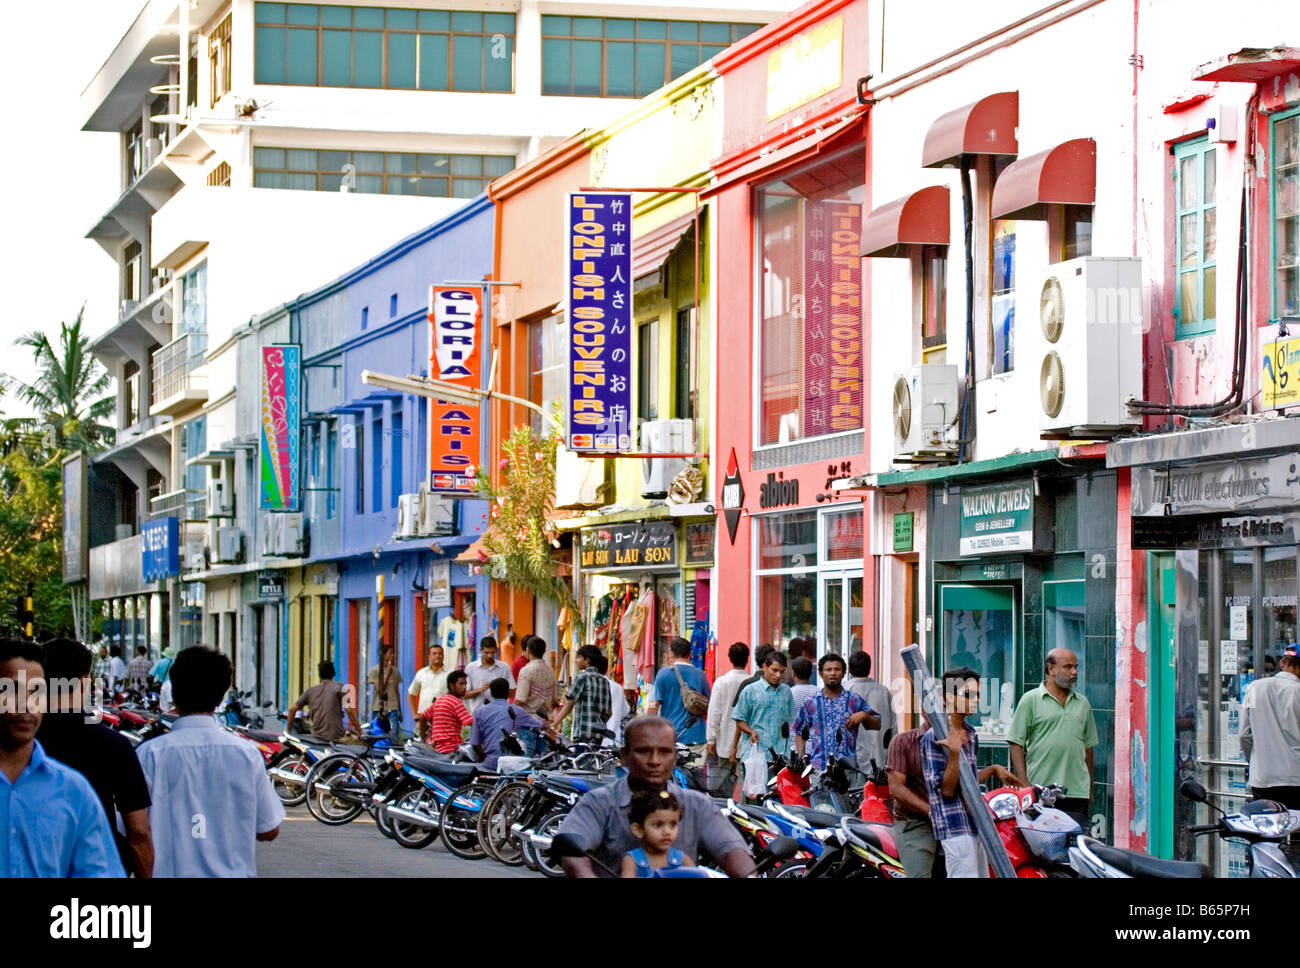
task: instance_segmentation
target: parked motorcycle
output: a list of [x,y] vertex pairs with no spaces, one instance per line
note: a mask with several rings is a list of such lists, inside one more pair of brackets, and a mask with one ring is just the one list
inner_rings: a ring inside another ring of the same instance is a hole
[[1065,789],[1056,783],[1043,787],[1003,787],[986,792],[983,798],[994,818],[997,831],[1018,878],[1070,877],[1076,874],[1069,862],[1069,849],[1081,832],[1078,821],[1055,807],[1056,800],[1065,794]]
[[1286,839],[1300,828],[1300,811],[1290,810],[1275,801],[1259,799],[1246,802],[1238,813],[1229,814],[1210,802],[1208,793],[1200,783],[1188,780],[1181,785],[1180,792],[1185,798],[1208,806],[1220,815],[1214,823],[1188,827],[1193,834],[1216,833],[1224,840],[1238,839],[1246,841],[1251,878],[1295,878],[1300,870],[1300,852],[1286,845]]

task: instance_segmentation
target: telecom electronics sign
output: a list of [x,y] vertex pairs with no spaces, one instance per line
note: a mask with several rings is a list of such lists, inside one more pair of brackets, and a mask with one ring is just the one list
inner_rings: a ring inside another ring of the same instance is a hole
[[298,507],[300,484],[301,350],[298,345],[275,345],[262,347],[261,388],[260,493],[260,509],[274,511],[295,511]]
[[[476,390],[481,388],[482,378],[481,324],[482,318],[482,291],[477,287],[430,286],[428,317],[431,325],[431,373],[436,380]],[[467,496],[475,491],[476,466],[480,458],[481,405],[461,402],[433,400],[430,417],[430,490],[451,495]]]
[[632,258],[630,193],[569,193],[566,216],[566,304],[570,335],[570,346],[566,403],[566,444],[571,451],[590,454],[613,453],[630,450],[632,314],[631,273]]

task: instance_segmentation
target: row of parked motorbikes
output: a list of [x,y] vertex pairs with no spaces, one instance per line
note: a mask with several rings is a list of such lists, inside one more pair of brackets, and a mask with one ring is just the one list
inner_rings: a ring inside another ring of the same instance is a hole
[[[494,771],[483,768],[468,745],[445,755],[418,741],[394,742],[377,715],[352,742],[331,742],[312,735],[263,729],[268,711],[247,708],[248,694],[232,691],[216,715],[223,726],[259,748],[276,794],[288,807],[305,803],[315,820],[335,827],[369,814],[381,834],[406,848],[421,849],[440,839],[450,854],[472,860],[487,858],[508,866],[524,865],[549,877],[564,877],[563,857],[581,854],[580,845],[557,834],[565,816],[588,790],[616,780],[623,768],[612,745],[554,744],[541,755],[527,756],[516,736],[503,731],[499,761]],[[761,874],[771,877],[891,878],[905,876],[892,824],[887,774],[873,763],[863,785],[855,764],[831,757],[822,770],[793,754],[775,762],[766,796],[711,798],[754,854]],[[1105,844],[1083,832],[1075,819],[1055,807],[1062,787],[991,788],[981,796],[1018,878],[1199,878],[1212,876],[1200,862],[1165,860]],[[1287,839],[1300,831],[1300,813],[1268,800],[1249,800],[1234,814],[1216,807],[1201,784],[1187,780],[1179,790],[1185,798],[1208,806],[1213,822],[1188,827],[1189,833],[1245,842],[1251,877],[1295,877],[1300,870],[1300,852]],[[171,718],[156,711],[156,696],[120,696],[99,713],[135,745],[169,730]],[[706,773],[681,745],[673,782],[684,788],[708,792]],[[698,867],[677,870],[677,876],[720,876],[715,859],[704,856]]]

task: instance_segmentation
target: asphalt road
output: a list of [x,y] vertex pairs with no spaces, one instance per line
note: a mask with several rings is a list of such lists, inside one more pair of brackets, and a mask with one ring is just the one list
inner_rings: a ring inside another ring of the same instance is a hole
[[275,841],[257,844],[258,877],[345,877],[368,876],[406,878],[440,878],[541,877],[524,867],[510,868],[487,859],[467,861],[450,854],[439,841],[419,850],[405,848],[381,835],[376,829],[373,820],[364,815],[342,827],[328,827],[315,820],[304,805],[289,809]]

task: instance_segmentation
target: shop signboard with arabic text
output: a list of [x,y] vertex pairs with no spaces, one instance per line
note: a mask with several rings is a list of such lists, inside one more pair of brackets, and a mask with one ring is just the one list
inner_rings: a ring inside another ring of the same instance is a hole
[[575,453],[604,454],[631,451],[632,378],[632,207],[629,193],[585,192],[566,195],[565,278],[565,300],[570,336],[566,389],[566,446]]

